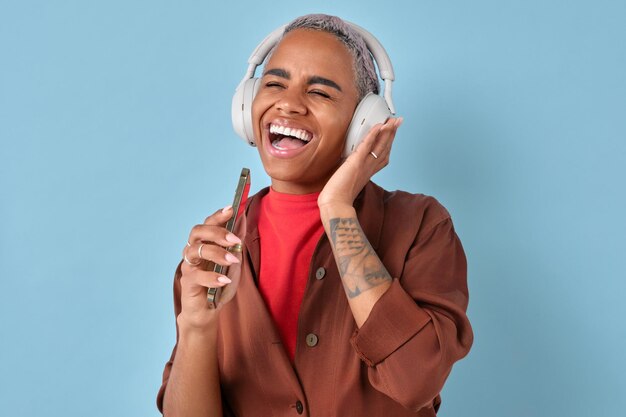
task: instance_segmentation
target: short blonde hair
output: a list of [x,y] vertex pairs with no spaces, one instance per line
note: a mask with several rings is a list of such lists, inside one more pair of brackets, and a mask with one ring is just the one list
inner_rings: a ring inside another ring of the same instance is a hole
[[284,34],[297,29],[309,29],[323,31],[331,34],[338,38],[347,48],[353,57],[353,65],[355,76],[355,80],[357,91],[359,96],[359,100],[369,93],[379,94],[379,84],[378,77],[375,70],[374,61],[363,37],[354,29],[339,17],[323,14],[310,14],[296,18],[286,26]]

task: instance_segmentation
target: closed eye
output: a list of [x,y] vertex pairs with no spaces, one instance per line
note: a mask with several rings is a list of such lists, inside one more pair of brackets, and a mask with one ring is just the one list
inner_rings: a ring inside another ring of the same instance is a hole
[[308,93],[318,95],[325,98],[330,98],[330,95],[327,93],[321,90],[313,90]]
[[284,87],[281,83],[274,81],[270,81],[265,84],[265,87],[275,87],[284,88]]

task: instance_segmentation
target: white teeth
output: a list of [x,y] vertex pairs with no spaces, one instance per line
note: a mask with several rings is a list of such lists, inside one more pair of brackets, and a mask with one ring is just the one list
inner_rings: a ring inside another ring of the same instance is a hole
[[312,137],[311,133],[307,132],[306,130],[294,128],[286,127],[280,125],[270,124],[270,133],[282,135],[295,137],[306,142],[310,141]]

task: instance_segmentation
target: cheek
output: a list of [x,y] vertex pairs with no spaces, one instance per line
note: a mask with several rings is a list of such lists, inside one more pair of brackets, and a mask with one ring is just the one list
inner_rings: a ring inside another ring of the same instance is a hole
[[339,142],[343,143],[346,134],[350,124],[352,120],[353,112],[336,111],[331,114],[329,114],[327,119],[329,122],[328,127],[328,131],[333,137],[337,137]]
[[252,102],[252,108],[253,116],[257,112],[262,113],[270,107],[276,99],[271,94],[268,90],[261,87],[257,92]]

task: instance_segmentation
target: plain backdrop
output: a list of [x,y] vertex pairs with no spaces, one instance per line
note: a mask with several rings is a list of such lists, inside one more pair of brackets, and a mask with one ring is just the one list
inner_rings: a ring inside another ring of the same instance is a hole
[[387,48],[396,70],[395,99],[399,114],[406,118],[394,145],[391,164],[374,178],[383,187],[435,195],[450,211],[469,258],[470,315],[475,331],[475,343],[469,356],[455,366],[445,388],[440,417],[622,416],[626,407],[626,284],[625,237],[626,119],[626,4],[622,1],[487,1],[270,1],[52,1],[0,1],[0,416],[157,416],[155,397],[174,339],[171,281],[190,227],[230,201],[241,166],[252,168],[253,191],[269,184],[255,151],[234,135],[230,123],[230,102],[250,52],[269,31],[299,15],[312,12],[336,14],[370,29]]

